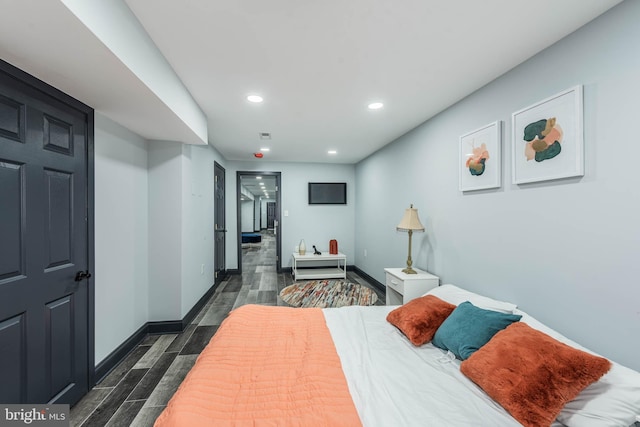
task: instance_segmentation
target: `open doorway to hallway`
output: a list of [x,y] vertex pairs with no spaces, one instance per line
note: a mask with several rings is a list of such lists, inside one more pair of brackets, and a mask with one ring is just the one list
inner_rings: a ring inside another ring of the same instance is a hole
[[237,235],[238,243],[238,267],[241,273],[268,268],[280,273],[281,269],[281,235],[279,214],[280,210],[280,172],[261,172],[237,171],[237,217],[238,231]]

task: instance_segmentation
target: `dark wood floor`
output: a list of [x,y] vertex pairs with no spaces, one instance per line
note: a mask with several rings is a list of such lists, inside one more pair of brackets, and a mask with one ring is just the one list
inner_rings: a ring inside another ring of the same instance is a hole
[[[278,296],[279,291],[293,282],[290,273],[276,273],[276,249],[274,235],[264,231],[261,243],[243,245],[242,275],[232,275],[222,282],[210,299],[189,326],[181,334],[149,335],[102,381],[71,409],[71,426],[99,427],[104,426],[151,426],[163,409],[223,320],[232,309],[245,304],[286,305]],[[370,286],[363,278],[352,272],[348,272],[348,280]],[[378,294],[378,304],[383,304],[384,296],[374,288]]]

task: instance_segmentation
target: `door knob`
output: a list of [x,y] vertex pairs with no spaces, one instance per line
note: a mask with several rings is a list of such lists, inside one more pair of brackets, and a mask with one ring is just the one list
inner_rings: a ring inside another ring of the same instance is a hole
[[88,279],[93,276],[92,275],[90,272],[86,271],[78,271],[76,274],[74,281],[79,282],[85,279]]

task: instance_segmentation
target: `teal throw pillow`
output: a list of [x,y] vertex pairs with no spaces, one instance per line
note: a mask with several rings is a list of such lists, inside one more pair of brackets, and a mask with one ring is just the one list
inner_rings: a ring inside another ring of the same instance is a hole
[[436,331],[432,341],[433,345],[445,350],[451,351],[458,359],[465,360],[485,344],[498,332],[511,324],[520,320],[522,316],[481,309],[467,301],[460,304],[447,318]]

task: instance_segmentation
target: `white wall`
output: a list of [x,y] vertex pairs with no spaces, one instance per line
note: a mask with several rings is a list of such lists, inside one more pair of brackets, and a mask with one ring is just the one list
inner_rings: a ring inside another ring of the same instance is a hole
[[82,0],[62,0],[66,7],[90,30],[148,87],[171,109],[172,113],[179,117],[193,132],[197,136],[196,143],[206,145],[208,138],[207,118],[166,59],[150,37],[124,0],[112,0],[105,2],[89,2]]
[[257,198],[254,202],[254,206],[253,219],[254,217],[253,226],[253,231],[260,231],[261,209],[262,205],[260,201],[261,199],[262,198]]
[[214,165],[216,161],[224,166],[222,158],[217,151],[210,146],[195,146],[183,144],[181,160],[182,164],[182,220],[181,227],[182,233],[181,250],[181,310],[180,315],[172,320],[182,319],[214,283],[214,200]]
[[[246,162],[228,161],[226,170],[227,206],[227,241],[226,256],[228,269],[238,268],[236,237],[234,233],[237,228],[236,203],[236,171],[281,172],[281,207],[280,216],[281,220],[279,230],[282,234],[282,267],[291,267],[291,254],[300,240],[304,239],[309,250],[315,244],[320,251],[328,251],[329,240],[334,239],[338,240],[339,250],[347,255],[347,264],[354,265],[354,249],[355,193],[355,165],[268,162],[262,160]],[[308,205],[307,182],[347,182],[347,205]],[[283,215],[286,210],[289,216]]]
[[150,294],[149,301],[151,321],[181,320],[214,283],[214,161],[222,163],[220,154],[210,146],[192,146],[174,142],[154,141],[149,143],[150,233]]
[[242,200],[240,204],[241,208],[240,212],[241,218],[241,232],[254,232],[254,200]]
[[159,141],[150,141],[149,146],[148,164],[149,184],[149,279],[150,283],[149,300],[149,321],[176,320],[181,318],[182,308],[181,302],[182,256],[183,189],[182,182],[182,144],[173,142]]
[[[394,231],[404,209],[414,202],[427,232],[414,234],[413,264],[440,276],[443,283],[454,283],[485,294],[517,302],[521,308],[584,345],[632,368],[640,369],[640,308],[640,287],[637,283],[640,276],[640,226],[638,221],[640,176],[637,172],[637,101],[640,97],[640,57],[636,48],[640,43],[640,2],[627,1],[422,125],[358,164],[355,169],[358,188],[356,203],[356,265],[380,281],[384,281],[383,266],[402,266],[406,260],[407,234]],[[585,177],[525,185],[511,184],[511,113],[579,83],[584,85]],[[499,189],[464,194],[458,191],[458,136],[496,120],[503,120],[503,186]]]
[[149,270],[147,261],[148,247],[148,191],[147,168],[147,142],[99,113],[95,113],[95,330],[95,361],[98,363],[143,325],[148,319]]
[[148,321],[173,321],[182,319],[214,283],[214,238],[214,161],[224,165],[218,152],[210,146],[192,146],[174,142],[147,141],[96,112],[95,140],[96,256],[96,348],[95,355],[96,365],[100,362]]

